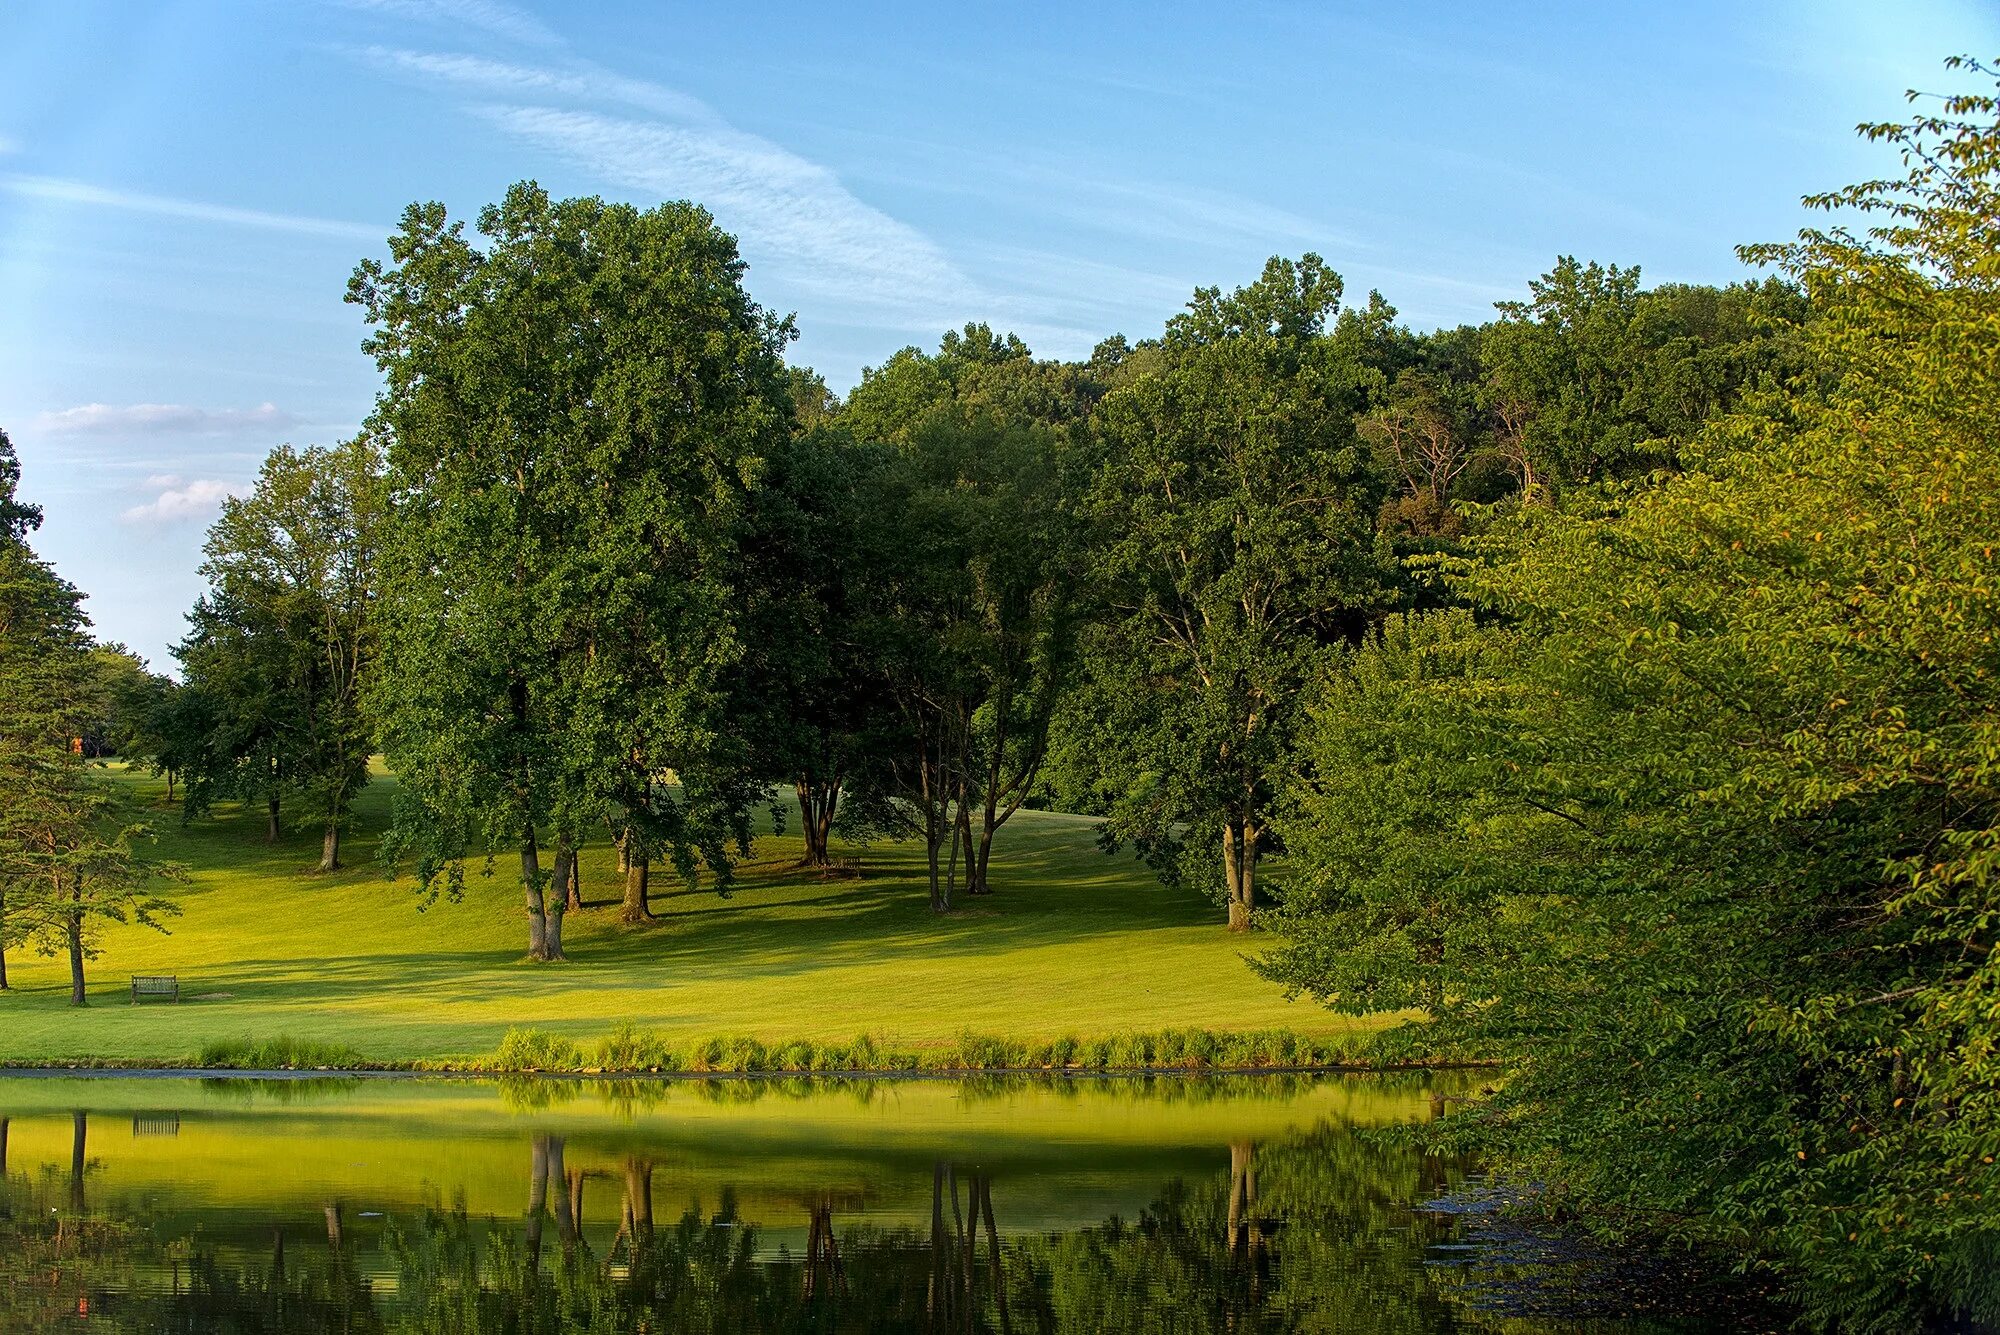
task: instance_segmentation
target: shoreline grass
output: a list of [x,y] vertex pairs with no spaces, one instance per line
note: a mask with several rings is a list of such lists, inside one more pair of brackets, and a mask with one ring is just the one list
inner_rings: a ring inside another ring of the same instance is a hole
[[999,1074],[1064,1075],[1133,1074],[1237,1074],[1490,1068],[1494,1063],[1455,1055],[1419,1056],[1374,1049],[1374,1044],[1310,1039],[1282,1030],[1243,1033],[1179,1030],[1029,1042],[969,1033],[951,1044],[914,1048],[881,1043],[866,1034],[848,1043],[799,1040],[770,1045],[750,1037],[712,1037],[684,1045],[624,1026],[587,1047],[562,1034],[535,1028],[513,1028],[492,1053],[460,1058],[427,1058],[395,1063],[372,1063],[349,1047],[279,1037],[212,1042],[188,1058],[134,1063],[100,1058],[73,1064],[0,1062],[0,1071],[166,1071],[633,1076],[819,1075],[832,1076]]

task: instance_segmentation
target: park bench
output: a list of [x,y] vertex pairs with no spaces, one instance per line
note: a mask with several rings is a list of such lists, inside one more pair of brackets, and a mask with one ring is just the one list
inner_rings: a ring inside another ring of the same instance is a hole
[[138,1004],[144,1000],[170,1000],[177,1003],[179,998],[178,976],[131,976],[132,1004]]

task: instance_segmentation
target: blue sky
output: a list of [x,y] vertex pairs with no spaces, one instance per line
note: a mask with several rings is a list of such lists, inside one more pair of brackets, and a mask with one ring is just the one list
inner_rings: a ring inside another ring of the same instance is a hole
[[750,5],[479,0],[264,0],[250,4],[12,0],[0,9],[0,419],[23,456],[26,495],[48,509],[38,548],[87,591],[100,634],[128,642],[163,666],[195,594],[204,525],[273,443],[339,440],[366,414],[376,383],[344,281],[412,199],[437,199],[464,216],[526,176],[561,194],[698,199],[740,238],[755,296],[800,318],[798,354],[842,389],[897,348],[972,318],[1015,330],[1043,355],[1080,355],[1106,333],[1153,334],[1195,285],[1245,282],[1271,253],[1321,252],[1356,298],[1377,287],[1419,328],[1481,319],[1562,253],[1641,266],[1650,281],[1741,278],[1731,247],[1796,231],[1799,195],[1881,173],[1893,165],[1852,137],[1855,122],[1899,115],[1902,89],[1944,87],[1943,56],[2000,50],[2000,9],[1956,0],[1867,3],[1100,5]]

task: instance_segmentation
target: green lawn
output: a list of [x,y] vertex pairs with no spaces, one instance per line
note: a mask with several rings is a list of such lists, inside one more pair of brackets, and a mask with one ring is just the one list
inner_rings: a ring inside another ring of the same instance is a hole
[[[659,880],[655,923],[633,930],[617,923],[615,854],[603,841],[585,854],[584,898],[606,903],[569,916],[566,965],[528,964],[519,890],[500,865],[491,879],[472,874],[465,901],[419,912],[410,878],[391,883],[373,860],[392,782],[381,779],[365,793],[345,872],[316,876],[318,836],[306,830],[276,847],[264,844],[260,818],[231,808],[183,830],[172,812],[158,811],[159,854],[191,868],[169,936],[134,927],[110,927],[90,968],[92,1006],[72,1010],[62,961],[10,952],[15,991],[0,994],[0,1060],[184,1060],[210,1040],[288,1036],[346,1045],[375,1062],[490,1053],[510,1025],[535,1025],[588,1041],[627,1021],[680,1042],[711,1036],[845,1041],[867,1032],[886,1044],[919,1047],[970,1032],[1026,1041],[1194,1026],[1224,1032],[1284,1027],[1313,1037],[1342,1032],[1354,1024],[1303,1002],[1289,1003],[1242,961],[1257,942],[1224,931],[1218,910],[1195,895],[1165,891],[1131,857],[1100,854],[1087,818],[1023,811],[998,835],[993,895],[944,918],[929,913],[919,875],[921,849],[884,843],[859,853],[862,876],[828,880],[795,869],[797,839],[763,836],[729,900]],[[129,974],[177,973],[183,1004],[129,1006]],[[146,802],[159,802],[159,786],[130,780]]]

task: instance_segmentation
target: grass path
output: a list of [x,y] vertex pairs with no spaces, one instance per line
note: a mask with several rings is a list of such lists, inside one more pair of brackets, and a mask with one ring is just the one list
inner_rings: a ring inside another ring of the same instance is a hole
[[[863,1033],[911,1047],[974,1032],[1028,1041],[1188,1026],[1227,1031],[1285,1027],[1309,1036],[1346,1032],[1354,1023],[1284,996],[1243,963],[1250,941],[1223,931],[1217,910],[1197,896],[1164,891],[1137,862],[1099,853],[1087,818],[1021,811],[996,842],[994,895],[942,919],[927,911],[916,848],[880,844],[861,854],[862,876],[827,880],[793,869],[802,847],[796,838],[762,836],[730,899],[655,878],[657,922],[634,930],[617,924],[615,853],[602,841],[584,854],[584,899],[606,903],[569,916],[566,966],[527,964],[518,886],[499,865],[491,878],[471,874],[465,900],[419,912],[409,877],[391,884],[373,860],[392,784],[383,779],[364,793],[346,872],[316,876],[317,837],[309,832],[266,846],[259,818],[230,809],[184,830],[170,812],[158,813],[159,853],[192,869],[171,934],[111,926],[90,968],[91,1007],[70,1009],[62,961],[9,952],[16,990],[0,994],[0,1060],[181,1060],[210,1040],[286,1036],[344,1044],[379,1062],[489,1053],[510,1025],[533,1025],[589,1040],[626,1021],[682,1042],[713,1035],[845,1041]],[[129,974],[177,973],[183,1004],[129,1006]],[[159,787],[130,780],[153,803]]]

